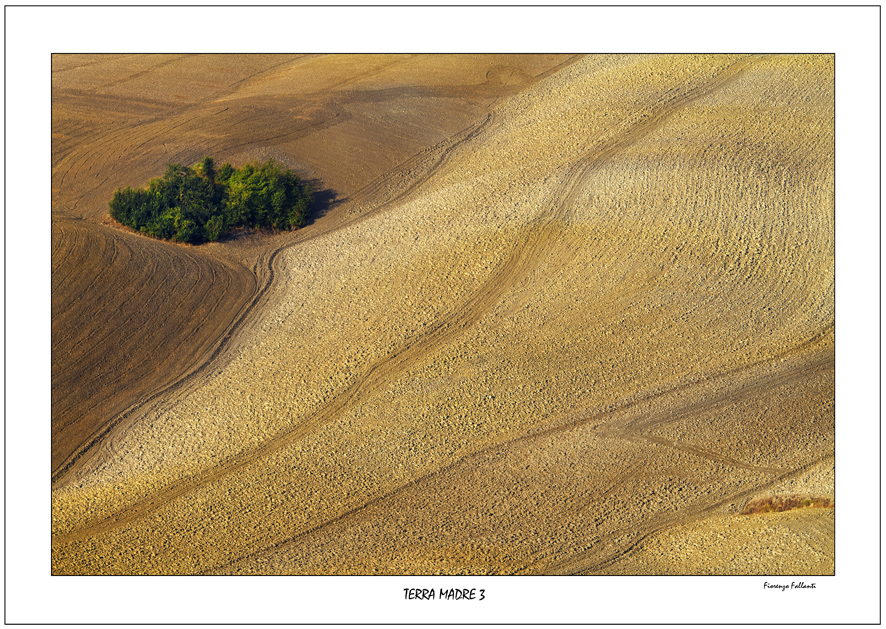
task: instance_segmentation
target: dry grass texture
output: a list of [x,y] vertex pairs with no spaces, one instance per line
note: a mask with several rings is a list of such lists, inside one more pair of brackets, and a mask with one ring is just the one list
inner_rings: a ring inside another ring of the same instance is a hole
[[[156,342],[130,323],[140,351],[123,344],[111,370],[178,344],[183,356],[158,364],[151,385],[114,384],[116,407],[95,397],[96,419],[68,442],[54,434],[59,461],[97,434],[97,445],[56,479],[53,491],[53,572],[60,574],[366,574],[767,573],[808,573],[809,565],[788,550],[804,534],[833,568],[833,526],[816,526],[779,537],[786,551],[767,565],[726,561],[750,529],[795,512],[747,517],[741,532],[698,545],[686,561],[670,561],[690,528],[705,539],[751,498],[784,492],[833,498],[834,354],[833,58],[829,56],[651,56],[562,57],[340,57],[55,59],[54,74],[53,413],[61,400],[88,376],[55,382],[79,341],[60,332],[72,301],[61,278],[77,254],[115,278],[184,296],[174,308],[134,291],[133,308],[170,329]],[[340,201],[302,232],[186,249],[100,226],[106,190],[145,178],[164,161],[199,159],[205,153],[222,160],[271,156],[324,182]],[[195,63],[210,77],[193,93],[180,86]],[[118,112],[118,130],[92,124],[102,107]],[[111,279],[97,283],[85,305],[107,301]],[[78,253],[80,237],[111,243],[99,253]],[[139,252],[125,265],[112,256],[124,243]],[[137,408],[114,425],[124,399]],[[195,269],[168,285],[186,259]],[[181,313],[203,307],[198,326]]]

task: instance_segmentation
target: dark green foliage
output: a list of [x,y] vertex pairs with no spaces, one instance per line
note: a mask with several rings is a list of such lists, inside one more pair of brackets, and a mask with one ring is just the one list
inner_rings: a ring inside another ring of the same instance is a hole
[[220,215],[215,215],[206,223],[205,227],[207,235],[207,239],[210,241],[216,241],[225,231],[224,218]]
[[199,164],[199,170],[201,175],[211,182],[214,182],[215,178],[214,160],[210,157],[206,156]]
[[217,175],[216,180],[220,183],[224,183],[228,181],[234,172],[233,167],[228,163],[224,163]]
[[263,164],[247,164],[237,170],[226,162],[217,172],[212,158],[206,156],[195,168],[169,163],[163,176],[150,181],[146,189],[119,188],[110,203],[110,215],[117,221],[154,237],[192,243],[217,240],[231,229],[238,227],[271,227],[282,231],[305,226],[311,198],[310,186],[302,183],[296,174],[271,160]]

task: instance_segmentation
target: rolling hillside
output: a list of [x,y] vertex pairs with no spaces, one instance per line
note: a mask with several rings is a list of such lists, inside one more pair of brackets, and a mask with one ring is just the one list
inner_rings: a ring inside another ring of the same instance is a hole
[[[833,574],[834,510],[811,508],[781,513],[740,515],[751,499],[787,495],[834,498],[834,61],[833,56],[523,56],[61,57],[53,58],[53,574]],[[288,234],[249,234],[201,247],[171,245],[122,231],[104,219],[109,195],[120,185],[141,185],[168,161],[195,162],[205,154],[234,163],[273,157],[317,182],[325,194],[320,214],[308,228]]]

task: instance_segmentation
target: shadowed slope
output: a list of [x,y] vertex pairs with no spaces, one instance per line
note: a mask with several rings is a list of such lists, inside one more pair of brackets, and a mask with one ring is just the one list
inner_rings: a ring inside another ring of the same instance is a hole
[[256,290],[255,278],[246,268],[194,253],[190,249],[166,244],[56,215],[53,220],[52,291],[52,339],[53,477],[58,476],[76,453],[135,400],[144,398],[170,384],[192,365],[208,358],[213,347],[234,321]]

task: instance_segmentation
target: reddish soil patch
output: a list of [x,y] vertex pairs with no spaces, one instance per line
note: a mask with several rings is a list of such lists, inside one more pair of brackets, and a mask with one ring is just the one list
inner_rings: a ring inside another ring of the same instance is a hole
[[746,505],[741,514],[746,515],[775,512],[780,512],[803,508],[815,507],[822,508],[834,508],[834,502],[831,498],[823,497],[808,497],[792,495],[793,496],[773,496],[751,501]]

